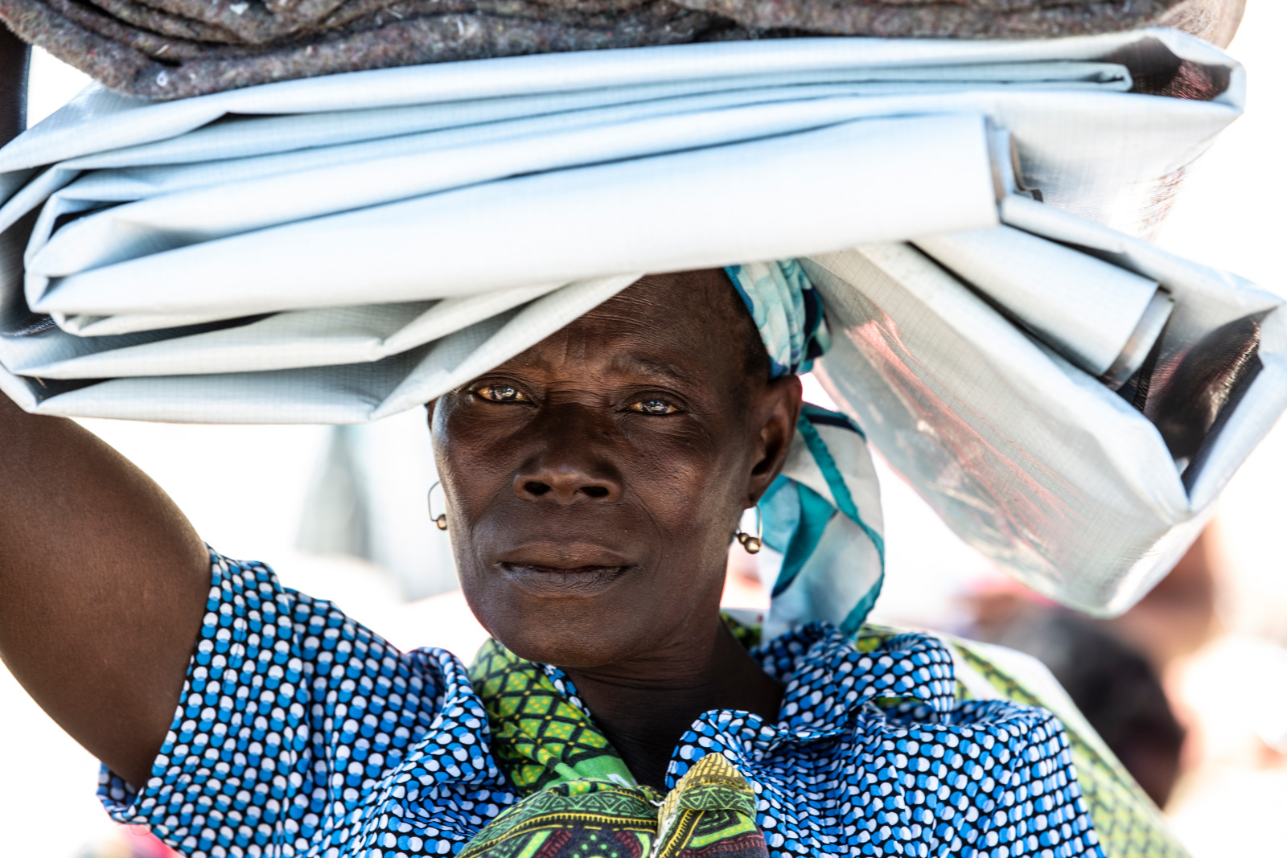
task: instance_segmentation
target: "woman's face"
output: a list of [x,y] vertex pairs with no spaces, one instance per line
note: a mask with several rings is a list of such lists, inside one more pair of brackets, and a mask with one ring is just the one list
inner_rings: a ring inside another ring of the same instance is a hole
[[430,405],[438,471],[447,495],[449,525],[465,597],[486,629],[521,657],[575,668],[608,665],[681,645],[716,615],[730,541],[742,511],[757,501],[781,468],[800,406],[800,383],[793,377],[771,382],[747,375],[747,353],[759,336],[721,270],[648,277],[527,351]]

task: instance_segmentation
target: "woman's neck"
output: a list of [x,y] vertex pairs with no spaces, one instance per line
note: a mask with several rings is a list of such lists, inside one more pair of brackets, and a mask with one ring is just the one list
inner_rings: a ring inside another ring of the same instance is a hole
[[715,709],[745,710],[776,722],[784,686],[766,674],[720,620],[710,631],[649,657],[592,669],[564,668],[597,723],[640,783],[662,789],[671,755],[683,734],[702,713]]

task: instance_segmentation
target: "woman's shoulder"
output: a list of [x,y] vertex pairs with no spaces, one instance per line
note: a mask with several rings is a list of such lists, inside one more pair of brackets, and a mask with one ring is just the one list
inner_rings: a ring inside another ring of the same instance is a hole
[[[1155,808],[1087,723],[1047,669],[1027,655],[943,634],[868,624],[849,636],[830,624],[814,623],[760,643],[753,627],[739,632],[763,667],[786,685],[780,722],[748,732],[744,746],[731,742],[726,750],[747,765],[767,772],[789,767],[795,781],[817,771],[816,790],[833,793],[836,804],[849,808],[875,791],[919,796],[960,809],[974,807],[977,812],[1018,802],[1042,830],[1068,822],[1088,855],[1099,845],[1107,855],[1184,855]],[[797,789],[786,783],[773,786],[780,813],[800,799]],[[1035,795],[1044,796],[1042,807],[1028,806]],[[1014,832],[1005,827],[997,832],[1003,840]]]
[[[212,581],[203,626],[173,722],[144,789],[138,791],[108,770],[103,772],[99,797],[117,822],[150,826],[170,845],[193,854],[211,854],[203,844],[251,830],[260,841],[285,842],[302,851],[322,840],[363,852],[376,845],[369,820],[392,808],[442,804],[454,810],[436,821],[440,837],[426,842],[441,853],[466,843],[509,794],[485,743],[486,716],[461,661],[446,650],[429,648],[403,652],[332,604],[284,587],[266,564],[232,560],[212,551]],[[396,797],[385,789],[391,777],[403,784]],[[219,815],[206,818],[204,809],[212,805]]]
[[[348,738],[347,724],[375,720],[374,738],[399,748],[418,742],[425,733],[442,725],[444,716],[453,713],[471,721],[482,711],[460,658],[443,648],[427,647],[404,651],[333,604],[282,585],[271,568],[260,562],[234,560],[211,550],[212,580],[200,637],[190,666],[185,695],[204,711],[213,697],[235,699],[252,691],[259,704],[281,713],[282,722],[314,721],[314,736],[328,735],[328,741],[342,743]],[[234,707],[219,714],[236,721],[241,707]],[[301,701],[309,701],[305,711],[292,715]]]
[[951,657],[958,714],[984,714],[997,711],[1047,713],[1058,727],[1090,817],[1106,856],[1143,854],[1183,858],[1188,854],[1168,831],[1164,817],[1093,728],[1048,668],[1036,658],[1012,649],[937,632],[911,631],[876,625],[865,625],[854,638],[854,649],[871,653],[887,652],[892,648],[904,648],[913,637],[942,649]]

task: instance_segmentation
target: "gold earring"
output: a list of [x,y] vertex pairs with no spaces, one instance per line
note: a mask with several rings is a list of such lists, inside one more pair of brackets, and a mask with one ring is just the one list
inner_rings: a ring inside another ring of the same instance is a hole
[[431,519],[436,525],[438,529],[444,531],[448,529],[447,518],[445,513],[439,515],[435,517],[433,513],[432,498],[433,492],[441,483],[437,481],[429,488],[428,499],[428,505],[429,515]]
[[759,506],[756,504],[754,508],[756,517],[756,534],[753,536],[741,530],[740,525],[735,534],[737,540],[748,554],[755,554],[759,553],[762,547],[762,520]]

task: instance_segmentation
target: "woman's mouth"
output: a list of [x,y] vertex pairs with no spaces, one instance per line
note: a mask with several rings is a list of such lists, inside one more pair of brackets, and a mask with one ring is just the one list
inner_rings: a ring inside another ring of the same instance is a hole
[[508,580],[521,589],[538,596],[587,596],[594,595],[610,587],[632,567],[628,566],[605,566],[591,565],[566,568],[526,563],[500,562],[498,566]]

